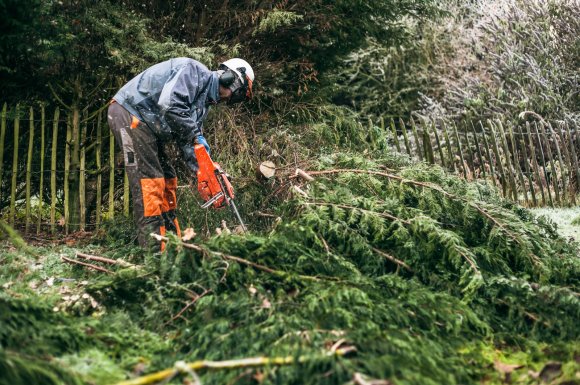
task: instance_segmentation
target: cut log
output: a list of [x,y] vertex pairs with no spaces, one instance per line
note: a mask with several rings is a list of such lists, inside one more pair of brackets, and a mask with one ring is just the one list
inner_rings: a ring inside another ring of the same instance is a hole
[[263,161],[259,166],[258,170],[261,175],[266,179],[270,179],[275,176],[276,166],[272,161]]

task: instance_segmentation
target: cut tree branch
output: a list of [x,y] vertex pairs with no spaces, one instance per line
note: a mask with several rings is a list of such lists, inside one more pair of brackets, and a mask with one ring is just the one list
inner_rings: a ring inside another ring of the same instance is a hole
[[130,263],[123,260],[117,260],[111,259],[104,257],[86,254],[78,252],[76,254],[77,257],[93,261],[96,261],[111,264],[118,265],[124,267],[138,267],[138,265],[135,265]]
[[[215,251],[209,250],[200,246],[193,244],[180,241],[179,244],[185,248],[195,250],[202,253],[206,253],[215,255],[224,259],[233,261],[250,266],[258,270],[272,274],[281,277],[285,278],[292,275],[283,271],[273,269],[263,265],[235,256],[230,255]],[[149,235],[160,242],[168,242],[169,238],[153,233]],[[321,279],[313,276],[297,275],[295,276],[305,280],[315,281],[319,281]],[[326,279],[331,279],[331,277],[327,277]]]
[[335,350],[324,355],[312,356],[301,356],[297,357],[293,356],[279,357],[258,357],[234,360],[220,361],[211,361],[201,360],[190,363],[178,362],[174,368],[167,369],[144,376],[129,380],[120,382],[116,385],[147,385],[160,382],[168,378],[171,378],[180,373],[188,374],[192,371],[204,369],[214,370],[243,368],[269,366],[280,366],[307,363],[307,362],[320,360],[321,358],[328,357],[344,356],[357,350],[352,346],[347,346]]
[[[453,200],[457,200],[465,203],[477,211],[494,225],[500,229],[511,239],[515,242],[520,245],[522,244],[521,240],[504,225],[495,218],[484,209],[475,203],[467,199],[445,191],[442,187],[425,182],[421,182],[401,177],[401,176],[379,171],[359,169],[332,169],[334,170],[311,171],[307,173],[310,175],[326,175],[344,173],[348,172],[353,173],[375,175],[381,176],[407,184],[422,187],[436,191],[442,194],[446,197]],[[532,260],[537,264],[541,264],[541,259],[530,251],[529,253]]]
[[83,262],[62,256],[61,257],[62,260],[69,263],[81,265],[92,269],[110,274],[113,274],[113,272],[105,268],[95,265]]

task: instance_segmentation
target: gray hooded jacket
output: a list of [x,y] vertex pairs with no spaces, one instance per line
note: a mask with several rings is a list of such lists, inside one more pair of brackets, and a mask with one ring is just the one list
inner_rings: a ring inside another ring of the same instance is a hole
[[119,90],[113,99],[148,126],[161,140],[175,139],[182,144],[191,143],[196,136],[202,134],[202,125],[211,104],[219,101],[219,82],[217,73],[210,71],[204,64],[189,58],[176,58],[154,65],[135,77]]

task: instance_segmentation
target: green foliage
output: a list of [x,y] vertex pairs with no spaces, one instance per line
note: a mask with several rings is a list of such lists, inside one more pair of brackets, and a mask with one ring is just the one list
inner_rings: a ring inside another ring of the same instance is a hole
[[1,239],[7,238],[17,249],[26,249],[27,245],[20,235],[9,225],[2,220],[0,220],[0,233]]
[[[209,64],[214,57],[206,47],[195,47],[176,41],[169,37],[152,36],[146,27],[153,22],[145,15],[130,11],[124,6],[109,1],[97,2],[84,1],[72,2],[55,2],[28,3],[27,10],[39,15],[33,22],[34,28],[28,32],[29,44],[26,49],[26,54],[17,57],[5,65],[4,78],[8,81],[0,96],[4,100],[15,100],[20,101],[23,96],[46,100],[53,99],[48,97],[51,91],[46,88],[46,84],[54,84],[53,88],[60,99],[66,103],[77,102],[83,106],[99,102],[98,108],[106,103],[119,86],[119,79],[133,75],[160,61],[179,56],[188,56]],[[16,30],[16,37],[20,37],[23,33]]]
[[49,363],[33,356],[25,356],[9,351],[4,350],[0,346],[0,385],[22,385],[35,384],[58,385],[66,384],[67,385],[72,385],[83,384],[80,380],[61,368],[57,365]]
[[262,19],[257,27],[254,31],[254,35],[263,32],[272,32],[281,27],[288,26],[294,24],[294,23],[303,19],[303,15],[299,15],[294,12],[282,11],[275,10],[270,12]]
[[432,46],[431,52],[435,59],[431,70],[442,86],[424,98],[422,103],[425,112],[433,116],[466,116],[480,119],[491,116],[514,120],[524,111],[531,111],[548,120],[570,119],[578,122],[578,96],[575,92],[578,84],[576,76],[580,55],[576,37],[580,31],[579,12],[576,2],[567,0],[555,0],[532,4],[525,1],[513,0],[508,2],[496,1],[483,8],[477,5],[449,2],[448,6],[451,13],[448,22],[429,26],[429,34],[441,36],[440,43]]
[[[575,376],[573,358],[577,354],[580,271],[576,246],[557,236],[551,223],[537,219],[526,210],[503,202],[485,186],[466,182],[426,165],[409,165],[395,155],[367,156],[338,153],[320,158],[318,165],[325,174],[301,188],[309,195],[294,197],[276,210],[284,220],[268,232],[238,236],[224,234],[198,240],[196,250],[186,248],[171,234],[166,253],[128,258],[143,265],[141,269],[116,268],[116,274],[94,276],[86,291],[106,309],[104,317],[93,321],[83,320],[78,325],[92,325],[92,349],[83,338],[76,349],[65,348],[58,361],[82,378],[116,379],[138,363],[147,362],[148,372],[172,366],[176,360],[221,360],[254,356],[317,355],[340,340],[357,347],[357,355],[278,368],[270,367],[248,372],[248,376],[259,375],[265,383],[346,383],[355,372],[401,384],[475,384],[486,378],[500,384],[503,376],[493,368],[495,361],[526,364],[522,379],[532,381],[526,370],[540,370],[549,360],[561,360],[567,368],[562,380]],[[205,382],[225,383],[240,377],[242,371],[199,372]],[[13,329],[8,329],[11,340],[20,338]],[[65,316],[59,323],[69,324]]]
[[430,69],[432,60],[429,43],[429,35],[425,36],[421,26],[412,24],[405,27],[411,32],[423,38],[410,39],[403,44],[396,44],[390,45],[384,41],[369,38],[364,45],[344,58],[339,64],[337,70],[325,74],[322,80],[321,94],[334,103],[351,107],[363,116],[373,118],[393,116],[397,117],[404,116],[419,107],[420,95],[434,91],[438,84]]
[[0,4],[7,14],[1,29],[6,37],[0,48],[3,54],[0,69],[7,86],[0,95],[3,100],[20,100],[24,97],[46,100],[49,89],[43,88],[46,82],[61,86],[79,77],[82,84],[75,87],[67,85],[59,92],[61,99],[85,98],[90,101],[95,95],[89,93],[97,88],[99,101],[105,102],[119,85],[120,79],[125,79],[152,64],[176,56],[190,56],[212,67],[228,56],[242,56],[255,65],[266,91],[281,90],[291,97],[298,91],[304,93],[315,84],[321,71],[332,69],[341,56],[362,45],[368,36],[380,39],[403,39],[398,23],[401,17],[419,18],[436,12],[431,0],[395,2],[351,1],[326,1],[264,3],[246,2],[225,3],[218,1],[168,3],[164,1],[149,2],[145,8],[141,1],[127,1],[122,4],[111,1],[56,1],[20,3],[6,0]]
[[34,40],[34,31],[38,27],[42,1],[38,0],[23,2],[16,0],[2,0],[0,3],[0,11],[3,16],[0,22],[0,33],[3,37],[0,43],[0,73],[13,73],[18,71],[17,63],[26,54]]

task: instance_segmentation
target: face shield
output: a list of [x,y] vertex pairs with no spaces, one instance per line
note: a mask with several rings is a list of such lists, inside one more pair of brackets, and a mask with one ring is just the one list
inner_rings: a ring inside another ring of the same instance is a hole
[[241,67],[235,70],[230,69],[222,65],[220,68],[221,71],[229,72],[235,74],[233,82],[227,86],[232,92],[231,96],[227,103],[230,105],[242,102],[247,100],[251,98],[252,94],[251,90],[252,86],[251,82],[246,75],[245,68]]
[[247,80],[243,83],[241,79],[237,78],[236,79],[233,84],[229,87],[232,91],[232,95],[228,101],[228,104],[234,104],[242,102],[249,98],[248,95],[248,84]]

